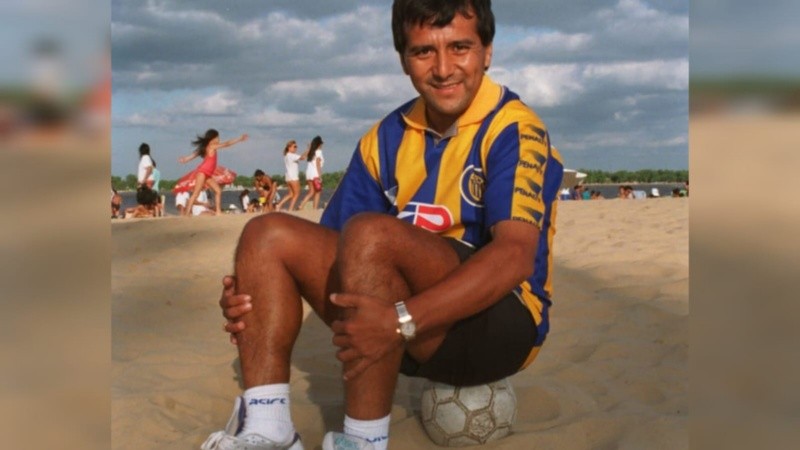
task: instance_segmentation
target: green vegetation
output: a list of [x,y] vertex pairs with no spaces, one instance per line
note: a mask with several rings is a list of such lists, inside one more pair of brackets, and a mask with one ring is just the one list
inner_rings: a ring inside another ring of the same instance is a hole
[[795,77],[765,76],[754,75],[750,76],[713,77],[690,77],[690,109],[694,111],[723,109],[737,102],[746,101],[755,101],[778,111],[800,110],[800,78]]
[[584,182],[588,184],[603,183],[632,183],[636,182],[645,183],[655,183],[684,182],[689,180],[689,174],[688,170],[680,170],[646,169],[634,171],[621,170],[613,172],[609,172],[598,170],[578,169],[578,171],[588,174]]

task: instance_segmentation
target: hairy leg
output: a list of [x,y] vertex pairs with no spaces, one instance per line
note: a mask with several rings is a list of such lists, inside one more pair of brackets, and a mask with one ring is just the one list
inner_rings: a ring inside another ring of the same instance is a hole
[[243,230],[236,252],[235,269],[237,279],[236,292],[251,295],[253,309],[243,319],[247,328],[236,335],[245,388],[266,384],[288,382],[292,349],[300,329],[302,317],[301,295],[328,325],[333,320],[335,307],[328,299],[330,293],[338,291],[338,277],[334,266],[338,233],[314,223],[286,214],[268,214],[251,219]]
[[[345,227],[340,237],[338,266],[342,281],[343,292],[370,295],[384,300],[388,305],[404,299],[431,286],[443,278],[460,264],[458,256],[445,240],[434,234],[387,215],[365,213],[354,217]],[[345,382],[346,394],[346,411],[349,417],[365,420],[384,417],[390,412],[402,354],[402,347],[371,366],[358,376]],[[444,339],[444,330],[436,333],[417,336],[408,347],[408,351],[417,359],[424,362],[432,355]],[[345,365],[345,370],[357,361]]]

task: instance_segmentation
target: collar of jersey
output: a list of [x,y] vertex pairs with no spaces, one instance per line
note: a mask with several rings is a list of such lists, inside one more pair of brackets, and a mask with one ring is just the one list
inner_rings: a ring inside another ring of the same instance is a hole
[[[458,127],[480,122],[496,108],[501,98],[503,88],[490,79],[487,75],[484,75],[478,92],[469,107],[456,122]],[[429,129],[425,114],[425,100],[420,96],[412,105],[408,112],[402,114],[404,120],[409,126],[424,130]]]

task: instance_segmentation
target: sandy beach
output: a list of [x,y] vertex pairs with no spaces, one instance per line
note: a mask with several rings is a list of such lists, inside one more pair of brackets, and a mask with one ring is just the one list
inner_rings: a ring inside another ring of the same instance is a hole
[[[631,201],[609,200],[559,203],[555,251],[555,282],[550,334],[535,363],[511,379],[518,399],[518,418],[512,436],[481,448],[496,449],[688,449],[689,201],[685,198],[663,198]],[[237,238],[249,215],[226,215],[219,217],[141,219],[112,222],[112,441],[114,449],[197,449],[210,433],[225,426],[234,398],[239,393],[237,352],[220,328],[223,322],[217,303],[221,277],[230,272]],[[319,449],[324,432],[333,429],[340,430],[343,411],[339,364],[326,326],[306,309],[305,321],[294,354],[291,385],[293,419],[307,449]],[[439,449],[428,438],[417,418],[422,381],[401,376],[392,413],[390,449]],[[319,212],[302,212],[310,220],[318,220]]]

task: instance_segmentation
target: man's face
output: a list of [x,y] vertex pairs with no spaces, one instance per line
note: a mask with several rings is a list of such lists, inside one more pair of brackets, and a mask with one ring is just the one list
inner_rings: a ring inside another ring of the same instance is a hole
[[427,108],[426,112],[430,127],[440,132],[446,131],[469,106],[476,95],[481,83],[485,69],[490,65],[492,53],[492,45],[484,47],[477,32],[477,20],[475,16],[469,19],[457,13],[452,22],[446,26],[441,28],[424,25],[416,25],[406,28],[407,44],[405,51],[401,57],[401,63],[405,72],[410,78],[415,88],[425,100]]

